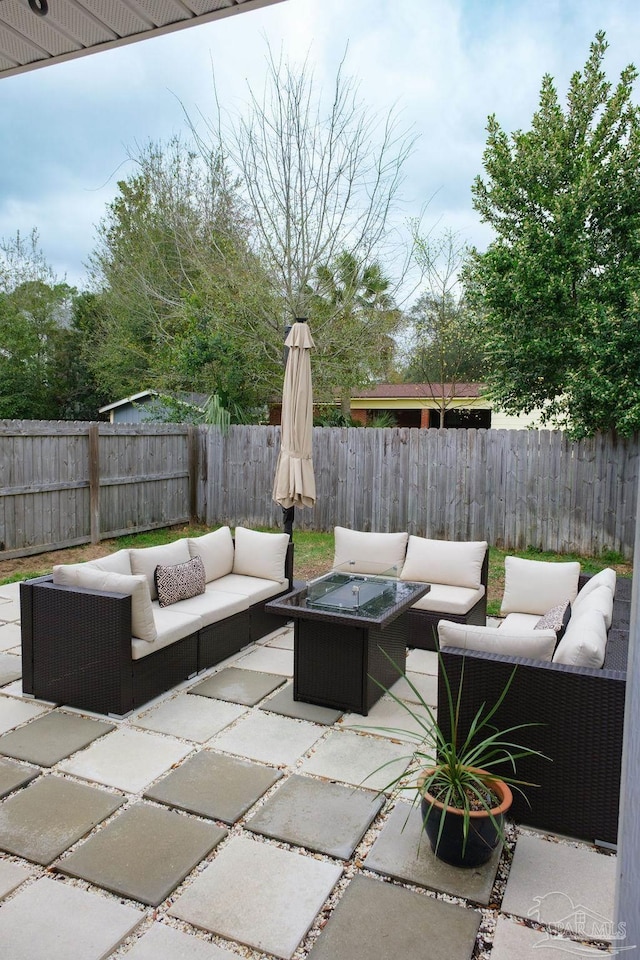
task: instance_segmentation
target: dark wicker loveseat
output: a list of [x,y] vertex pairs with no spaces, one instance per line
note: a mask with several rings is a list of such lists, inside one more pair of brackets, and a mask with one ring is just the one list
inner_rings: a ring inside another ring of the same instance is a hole
[[[20,584],[22,644],[23,692],[36,698],[113,716],[122,716],[195,674],[218,663],[250,643],[282,626],[282,619],[265,611],[265,601],[257,602],[247,609],[205,627],[140,659],[132,659],[131,614],[132,596],[54,584],[51,575]],[[293,544],[288,545],[284,571],[290,588],[293,580]]]
[[[515,792],[511,816],[519,823],[588,840],[616,844],[617,836],[631,590],[631,580],[618,578],[614,604],[613,621],[609,632],[603,669],[578,667],[447,647],[441,651],[442,665],[451,683],[455,698],[464,671],[460,721],[462,731],[466,730],[481,704],[493,705],[516,665],[517,669],[508,694],[494,720],[499,729],[533,722],[540,725],[513,732],[513,740],[530,746],[547,755],[552,761],[534,757],[519,760],[517,776],[538,786],[526,789],[528,801]],[[441,669],[438,684],[438,704],[447,704],[447,695]],[[446,711],[441,709],[440,721],[446,730],[448,726]]]

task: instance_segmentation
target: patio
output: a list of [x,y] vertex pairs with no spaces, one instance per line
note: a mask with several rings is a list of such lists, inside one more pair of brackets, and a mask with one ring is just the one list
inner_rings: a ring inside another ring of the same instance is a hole
[[[360,726],[405,727],[403,713],[389,697],[382,698],[366,718],[292,701],[292,631],[287,627],[119,721],[21,697],[18,584],[0,587],[0,851],[0,943],[10,960],[94,960],[125,957],[137,960],[230,960],[234,957],[327,960],[385,960],[394,954],[405,960],[528,960],[551,960],[560,951],[577,957],[608,955],[601,940],[585,947],[585,939],[604,936],[614,915],[615,856],[587,844],[510,827],[509,851],[479,870],[461,871],[436,861],[424,840],[418,848],[420,821],[407,802],[375,794],[402,766],[408,744]],[[429,703],[435,703],[437,665],[434,653],[413,649],[407,659],[411,679]],[[393,690],[401,698],[413,695],[402,679]],[[383,763],[391,766],[362,783],[364,778]]]

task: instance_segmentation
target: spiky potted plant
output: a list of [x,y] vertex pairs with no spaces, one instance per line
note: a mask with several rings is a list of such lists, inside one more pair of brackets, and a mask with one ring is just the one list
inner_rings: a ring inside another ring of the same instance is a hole
[[[512,788],[522,792],[522,788],[536,785],[515,778],[517,760],[532,755],[543,756],[540,752],[512,741],[512,734],[535,723],[520,724],[500,730],[491,723],[511,687],[515,667],[496,702],[489,709],[483,703],[465,733],[460,731],[459,718],[463,693],[464,663],[455,699],[441,660],[439,666],[444,678],[447,696],[448,731],[444,729],[413,683],[405,678],[417,700],[416,704],[404,702],[389,689],[388,694],[403,708],[417,726],[418,731],[384,728],[386,732],[410,736],[419,742],[409,758],[408,768],[388,783],[381,792],[393,790],[412,792],[414,806],[419,799],[423,826],[435,855],[447,863],[462,867],[475,867],[487,861],[499,843],[504,841],[504,819],[513,799]],[[513,770],[514,776],[496,775],[493,768],[507,764]]]

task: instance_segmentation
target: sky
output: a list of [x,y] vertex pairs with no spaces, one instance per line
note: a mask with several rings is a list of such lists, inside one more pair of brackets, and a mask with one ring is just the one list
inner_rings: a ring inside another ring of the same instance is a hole
[[295,62],[308,56],[320,86],[330,87],[339,63],[346,53],[345,73],[358,79],[363,101],[382,116],[393,107],[418,139],[406,164],[399,218],[423,216],[423,231],[454,230],[463,241],[484,249],[492,237],[472,207],[471,184],[481,171],[488,115],[494,113],[504,130],[528,129],[538,103],[542,76],[551,73],[563,102],[571,74],[583,67],[596,31],[604,28],[610,45],[604,65],[613,84],[628,63],[640,64],[640,17],[637,0],[287,0],[269,7],[0,80],[0,237],[5,239],[37,229],[41,247],[58,278],[85,290],[88,283],[86,264],[96,242],[96,228],[117,191],[117,181],[135,172],[131,156],[148,141],[165,142],[174,134],[188,136],[186,117],[214,117],[213,72],[223,110],[242,111],[250,89],[263,88],[267,43]]

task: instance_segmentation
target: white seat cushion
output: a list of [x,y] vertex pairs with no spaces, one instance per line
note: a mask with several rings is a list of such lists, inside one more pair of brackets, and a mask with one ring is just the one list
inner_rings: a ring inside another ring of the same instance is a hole
[[85,588],[91,590],[131,595],[131,635],[147,643],[153,643],[157,638],[150,594],[146,578],[142,575],[128,575],[99,570],[86,564],[76,564],[72,565],[61,565],[53,567],[53,580],[55,584]]
[[277,581],[282,584],[286,581],[285,566],[287,550],[290,540],[288,534],[275,534],[256,531],[241,527],[235,527],[235,553],[232,573],[268,580]]
[[473,542],[434,540],[413,536],[409,536],[406,557],[400,576],[404,580],[442,584],[476,589],[481,586],[482,567],[488,545],[486,541]]
[[151,654],[180,640],[198,631],[203,626],[200,617],[179,612],[172,607],[160,608],[158,602],[154,601],[152,605],[155,627],[157,636],[155,642],[143,644],[136,638],[132,639],[132,658],[136,660]]
[[412,609],[423,610],[433,612],[458,615],[465,615],[484,595],[484,586],[473,589],[440,584],[432,584],[429,592],[422,598],[412,605]]
[[451,647],[499,654],[505,656],[514,656],[547,661],[551,661],[557,638],[554,630],[532,630],[528,633],[512,633],[501,627],[491,627],[459,624],[441,619],[438,625],[439,644],[441,648]]
[[528,633],[534,629],[540,618],[537,614],[510,613],[505,617],[503,621],[499,626],[500,629],[504,629],[511,634],[520,633]]
[[191,559],[186,537],[172,543],[153,547],[134,549],[129,550],[132,573],[146,576],[148,582],[152,601],[157,599],[157,593],[154,576],[155,570],[157,565],[169,566],[187,562]]
[[564,635],[557,647],[553,658],[554,662],[576,666],[598,668],[602,667],[605,657],[607,634],[604,616],[600,611],[594,609],[571,617]]
[[355,573],[382,574],[395,569],[395,576],[399,575],[405,561],[408,536],[407,532],[393,533],[384,533],[359,531],[337,526],[334,529],[334,567],[350,564],[351,571]]
[[250,605],[271,598],[282,592],[283,584],[273,580],[230,574],[207,585],[207,590],[205,596],[210,592],[220,591],[232,594],[237,594],[247,598]]
[[577,596],[580,567],[579,562],[555,562],[535,561],[509,556],[505,560],[505,587],[500,611],[504,615],[514,612],[534,614],[541,616],[553,607],[567,600],[573,601]]
[[172,605],[171,609],[178,612],[200,617],[203,626],[207,626],[248,609],[250,602],[248,597],[237,593],[225,593],[221,591],[213,591],[209,590],[203,594],[184,600]]
[[217,530],[196,538],[188,538],[187,543],[191,558],[200,557],[204,563],[206,579],[209,582],[232,572],[234,560],[234,544],[229,526],[223,526]]

